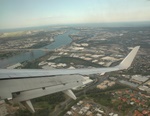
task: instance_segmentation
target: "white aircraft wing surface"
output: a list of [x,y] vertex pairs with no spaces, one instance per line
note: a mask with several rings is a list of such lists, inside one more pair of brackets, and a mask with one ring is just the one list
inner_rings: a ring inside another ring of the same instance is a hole
[[130,67],[131,64],[139,48],[139,46],[138,46],[134,48],[128,55],[120,64],[120,65],[114,67],[102,68],[96,68],[86,69],[88,68],[80,69],[55,69],[51,70],[37,69],[0,69],[0,79],[5,79],[20,78],[27,77],[25,78],[38,77],[43,77],[59,75],[65,75],[76,74],[87,75],[91,74],[102,73],[114,71],[126,69],[129,67]]
[[103,73],[120,70],[126,69],[130,66],[136,55],[140,47],[136,46],[127,56],[120,64],[114,67],[102,68],[95,68],[87,69],[89,68],[79,69],[55,69],[51,70],[37,69],[0,69],[0,99],[4,99],[11,98],[16,102],[20,102],[26,106],[31,112],[34,112],[34,109],[30,101],[30,99],[31,99],[42,96],[60,91],[62,91],[66,94],[70,96],[71,98],[76,99],[75,95],[73,93],[70,89],[77,86],[81,86],[82,84],[83,79],[81,75],[87,75],[92,74]]

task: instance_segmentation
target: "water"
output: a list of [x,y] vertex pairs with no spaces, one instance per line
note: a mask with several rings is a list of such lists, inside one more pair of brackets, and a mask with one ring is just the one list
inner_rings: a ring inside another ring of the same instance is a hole
[[[9,58],[0,60],[0,68],[5,68],[10,65],[12,65],[16,63],[26,61],[26,60],[31,61],[40,57],[46,54],[44,51],[36,50],[31,51],[33,52],[27,52],[16,55]],[[54,42],[48,45],[43,47],[44,48],[48,48],[46,49],[53,50],[69,44],[73,41],[72,40],[68,35],[78,32],[75,30],[71,30],[69,31],[68,31],[65,33],[61,35],[55,36],[54,40],[55,40]]]

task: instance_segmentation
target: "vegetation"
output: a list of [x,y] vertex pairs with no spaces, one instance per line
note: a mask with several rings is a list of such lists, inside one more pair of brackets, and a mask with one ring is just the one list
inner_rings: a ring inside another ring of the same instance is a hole
[[49,114],[49,109],[45,108],[46,109],[42,109],[38,110],[33,114],[27,110],[24,110],[20,109],[13,115],[16,116],[48,116]]
[[103,90],[96,88],[89,90],[88,90],[86,94],[89,95],[94,94],[94,95],[107,92],[118,90],[123,89],[129,88],[127,86],[119,84],[115,84],[114,86],[110,87],[107,88]]
[[65,96],[64,98],[63,93],[59,92],[60,93],[56,93],[45,96],[33,99],[32,102],[34,103],[43,102],[47,102],[49,104],[53,105],[54,103],[54,105],[59,103],[65,100]]
[[89,97],[92,97],[96,103],[98,103],[102,105],[111,107],[112,106],[111,97],[112,97],[110,93],[101,93],[97,94],[90,94]]
[[35,49],[43,47],[50,44],[52,42],[43,41],[45,42],[41,42],[34,45],[28,48],[28,49],[32,48],[30,49]]
[[68,64],[73,63],[76,65],[82,65],[87,66],[98,67],[102,67],[104,66],[94,63],[93,63],[89,61],[84,60],[79,58],[67,57],[60,57],[58,58],[57,58],[53,60],[50,61],[58,63],[64,63]]
[[34,114],[30,113],[27,109],[24,110],[20,109],[13,115],[16,116],[48,116],[50,112],[50,111],[54,110],[55,106],[64,101],[65,101],[65,96],[64,98],[63,93],[59,92],[60,93],[56,93],[41,97],[33,99],[32,102],[34,107],[36,111]]
[[118,84],[115,85],[104,90],[97,89],[93,89],[87,92],[87,97],[92,98],[95,102],[107,107],[112,108],[117,111],[121,112],[125,115],[131,111],[133,111],[135,107],[122,101],[123,100],[119,100],[117,96],[114,97],[111,93],[113,93],[113,91],[125,89],[129,88],[128,87],[124,85]]
[[14,52],[10,51],[12,52],[9,51],[7,52],[0,52],[0,59],[4,59],[12,56],[20,53],[20,51],[15,52],[17,51]]
[[109,88],[102,90],[95,88],[91,90],[87,91],[86,95],[91,98],[95,100],[94,101],[102,105],[106,106],[110,106],[111,107],[113,105],[111,101],[112,96],[111,96],[110,92],[113,91],[120,89],[124,89],[128,87],[123,85],[117,84],[111,87],[107,87]]
[[40,61],[39,60],[35,60],[33,61],[26,61],[21,64],[25,65],[21,68],[24,69],[40,69],[39,65],[38,65]]

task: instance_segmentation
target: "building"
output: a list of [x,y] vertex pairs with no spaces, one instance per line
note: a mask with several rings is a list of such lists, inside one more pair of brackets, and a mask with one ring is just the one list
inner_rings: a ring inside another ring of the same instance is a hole
[[97,88],[102,89],[107,89],[105,88],[110,87],[116,84],[115,83],[114,81],[105,80],[104,82],[98,85],[97,84]]
[[72,113],[73,112],[69,111],[65,114],[72,115]]
[[9,69],[21,68],[22,64],[21,63],[17,63],[13,65],[12,65],[6,68]]
[[145,85],[148,85],[146,86],[150,87],[150,80],[146,82]]
[[147,91],[145,92],[150,93],[150,88],[147,86],[146,86],[142,85],[144,86],[139,86],[138,88],[143,91]]
[[138,85],[139,84],[136,84],[123,80],[118,81],[123,84],[128,85],[128,86],[136,88]]
[[139,75],[133,75],[130,80],[132,82],[136,83],[141,84],[148,80],[149,78],[145,76]]
[[40,66],[46,65],[48,62],[43,61],[38,64]]
[[124,78],[129,79],[130,79],[130,75],[122,75]]
[[97,113],[96,116],[102,116],[102,114]]
[[86,115],[89,116],[93,115],[92,114],[92,112],[91,111],[87,111]]
[[118,79],[114,77],[109,77],[110,80],[115,81]]

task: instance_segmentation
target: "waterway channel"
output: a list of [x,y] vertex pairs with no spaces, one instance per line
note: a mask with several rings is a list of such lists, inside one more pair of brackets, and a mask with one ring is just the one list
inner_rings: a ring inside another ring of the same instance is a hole
[[[46,52],[39,50],[32,50],[32,52],[24,52],[17,55],[15,55],[11,57],[5,59],[1,59],[0,62],[0,68],[5,68],[10,65],[12,65],[19,62],[27,61],[31,61],[45,55],[46,53]],[[51,50],[57,49],[63,46],[70,44],[72,41],[72,39],[68,36],[71,34],[73,34],[77,32],[76,30],[70,30],[65,33],[60,35],[55,36],[54,39],[55,41],[52,43],[48,45],[43,47],[44,48]]]

